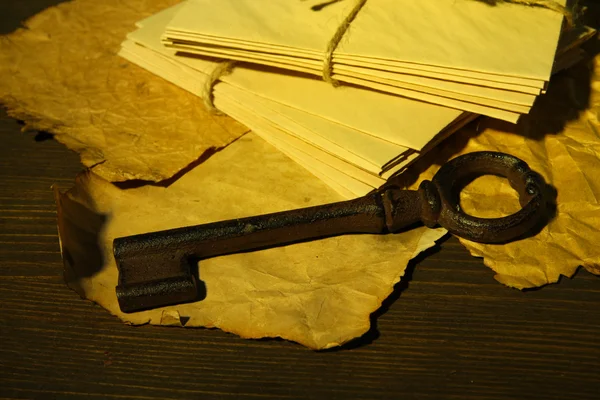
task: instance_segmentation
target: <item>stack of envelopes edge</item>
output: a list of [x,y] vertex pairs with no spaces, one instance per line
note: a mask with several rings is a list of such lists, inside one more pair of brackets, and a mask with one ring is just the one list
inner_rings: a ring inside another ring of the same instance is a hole
[[[362,19],[365,8],[352,25],[351,39],[371,52],[360,52],[345,42],[335,51],[335,79],[353,84],[336,88],[312,75],[318,70],[317,52],[309,47],[300,29],[304,18],[313,41],[346,11],[347,5],[333,5],[324,12],[301,12],[297,15],[289,14],[297,8],[304,10],[307,2],[274,0],[268,2],[244,0],[189,0],[139,22],[137,30],[129,34],[120,51],[121,56],[195,94],[206,96],[206,83],[223,58],[259,63],[238,65],[212,88],[215,107],[244,124],[346,197],[362,195],[379,186],[429,148],[479,115],[480,113],[514,121],[519,113],[489,106],[493,102],[510,104],[527,103],[527,112],[535,97],[544,89],[551,70],[567,66],[579,60],[578,45],[592,35],[590,29],[571,32],[557,51],[562,16],[547,10],[530,10],[526,6],[511,10],[526,11],[518,20],[525,25],[534,16],[540,20],[530,34],[541,41],[530,56],[530,64],[519,69],[518,62],[509,62],[504,70],[493,69],[497,54],[484,57],[485,61],[469,66],[467,57],[473,45],[461,42],[457,50],[442,49],[439,43],[432,49],[414,50],[421,64],[403,55],[403,61],[382,57],[386,49],[403,47],[402,33],[429,45],[431,34],[404,33],[401,29],[385,46],[369,47],[356,38],[370,19],[379,18],[385,22],[392,18],[372,10],[367,19]],[[471,99],[487,99],[475,108],[413,96],[403,90],[388,89],[414,86],[419,81],[418,93],[439,93],[440,87],[459,98],[469,91]],[[467,11],[482,12],[485,18],[492,18],[490,12],[504,12],[504,8],[451,0],[457,6],[467,4],[458,15],[464,19]],[[450,9],[446,0],[404,2],[413,13],[425,12],[415,4],[438,2],[446,13]],[[492,43],[494,29],[481,33],[480,47]],[[395,8],[386,0],[377,0],[372,7]],[[286,57],[295,63],[262,62]],[[393,86],[382,76],[394,75]],[[433,62],[434,49],[443,53]],[[523,49],[517,45],[516,57],[522,56]],[[502,111],[498,114],[485,112],[486,108]],[[376,40],[378,36],[371,34],[369,40]],[[418,29],[410,24],[405,30]],[[435,23],[427,29],[435,30]]]
[[[333,53],[333,77],[340,81],[435,104],[515,122],[521,114],[528,113],[535,99],[544,89],[550,77],[561,30],[563,15],[548,9],[512,4],[489,5],[479,0],[373,0],[366,2]],[[165,44],[179,50],[196,54],[245,61],[318,75],[322,74],[325,49],[344,18],[356,4],[356,0],[340,0],[315,9],[314,5],[325,1],[271,0],[267,1],[245,0],[190,0],[168,25],[163,36]]]

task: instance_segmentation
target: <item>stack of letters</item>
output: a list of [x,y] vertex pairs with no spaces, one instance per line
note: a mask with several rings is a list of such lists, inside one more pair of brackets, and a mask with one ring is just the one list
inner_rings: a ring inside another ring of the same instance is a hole
[[[553,10],[509,4],[490,5],[474,0],[380,0],[363,3],[359,10],[355,1],[343,0],[324,2],[292,0],[189,0],[139,22],[137,30],[129,34],[121,49],[121,56],[189,91],[205,98],[221,111],[238,120],[345,196],[352,197],[365,194],[408,166],[417,157],[480,114],[513,122],[529,111],[537,96],[543,94],[552,72],[577,62],[581,58],[579,45],[594,33],[589,29],[579,28],[563,33],[563,15]],[[330,41],[344,22],[348,25],[337,45],[332,48]],[[354,11],[358,12],[351,22],[344,19]]]

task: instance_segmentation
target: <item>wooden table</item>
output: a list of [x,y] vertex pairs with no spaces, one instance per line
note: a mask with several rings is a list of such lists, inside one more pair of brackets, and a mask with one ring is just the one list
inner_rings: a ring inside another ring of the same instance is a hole
[[[20,133],[21,126],[1,111],[0,122],[0,398],[129,398],[140,399],[203,398],[276,398],[529,399],[600,399],[600,279],[582,270],[573,278],[539,290],[522,292],[505,287],[493,280],[493,272],[469,254],[455,239],[449,239],[415,263],[382,310],[373,315],[373,329],[362,340],[346,348],[316,353],[293,343],[277,340],[244,340],[217,330],[126,326],[92,303],[81,299],[64,285],[51,184],[68,188],[81,168],[78,157],[44,133]],[[55,1],[3,1],[0,7],[0,19],[4,32],[14,29],[17,21]]]

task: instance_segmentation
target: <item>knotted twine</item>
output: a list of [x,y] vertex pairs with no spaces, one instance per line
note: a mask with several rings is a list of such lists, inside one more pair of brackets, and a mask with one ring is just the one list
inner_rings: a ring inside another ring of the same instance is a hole
[[214,106],[214,87],[221,79],[223,77],[230,74],[238,61],[228,60],[218,64],[208,77],[208,78],[203,87],[202,91],[201,96],[207,109],[215,114],[219,114],[221,112]]

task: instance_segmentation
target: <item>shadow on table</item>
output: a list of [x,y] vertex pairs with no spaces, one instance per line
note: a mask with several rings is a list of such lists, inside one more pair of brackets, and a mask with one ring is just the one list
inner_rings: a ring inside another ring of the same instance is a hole
[[31,17],[47,8],[66,1],[68,0],[29,0],[25,1],[0,1],[0,35],[10,33],[23,26],[23,22]]
[[401,280],[394,286],[394,290],[383,302],[380,308],[373,312],[370,317],[371,327],[365,334],[358,338],[354,339],[339,347],[323,350],[318,352],[333,352],[353,349],[369,345],[379,338],[380,334],[378,329],[377,320],[388,311],[392,304],[401,297],[402,293],[409,288],[416,267],[425,259],[437,253],[441,250],[439,243],[445,241],[448,236],[442,239],[434,246],[424,251],[410,261]]
[[89,278],[101,271],[105,263],[105,257],[101,248],[101,236],[107,221],[107,216],[93,211],[85,205],[73,200],[66,194],[61,194],[55,187],[55,195],[58,211],[58,222],[61,250],[63,261],[65,282],[83,297],[82,289],[79,283],[81,279]]

